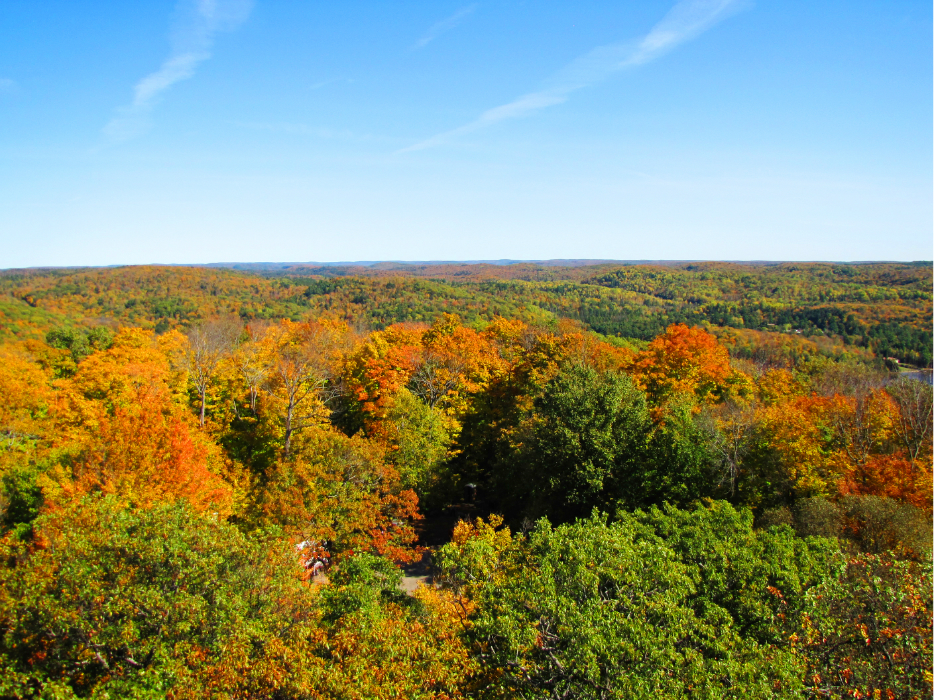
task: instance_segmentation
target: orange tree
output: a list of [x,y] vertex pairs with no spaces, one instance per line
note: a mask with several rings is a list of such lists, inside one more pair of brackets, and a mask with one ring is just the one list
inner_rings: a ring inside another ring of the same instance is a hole
[[93,354],[82,362],[72,378],[57,380],[57,401],[52,416],[60,457],[39,479],[47,499],[62,504],[79,494],[97,491],[116,494],[125,501],[141,506],[183,498],[199,509],[229,515],[233,507],[233,490],[228,480],[230,466],[209,436],[199,431],[185,405],[185,376],[173,368],[170,357],[184,342],[179,334],[168,334],[157,340],[150,333],[136,328],[120,331],[110,349]]
[[690,328],[682,323],[667,327],[665,332],[652,340],[648,348],[636,357],[632,369],[634,376],[646,391],[651,401],[657,405],[678,394],[691,395],[700,401],[716,399],[722,394],[733,375],[726,348],[718,343],[715,337],[700,328]]

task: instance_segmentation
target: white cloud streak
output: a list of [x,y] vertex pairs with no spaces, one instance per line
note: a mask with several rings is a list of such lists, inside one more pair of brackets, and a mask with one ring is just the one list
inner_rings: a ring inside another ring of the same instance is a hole
[[11,93],[15,91],[18,86],[15,80],[8,78],[0,78],[0,94],[7,93]]
[[549,79],[542,90],[526,94],[509,103],[487,110],[472,122],[422,141],[399,151],[400,153],[427,149],[444,144],[460,136],[477,131],[502,121],[523,117],[545,108],[565,102],[571,93],[602,81],[618,72],[645,64],[659,57],[683,43],[697,36],[742,7],[746,0],[681,0],[643,37],[635,41],[598,47],[573,61]]
[[161,95],[173,85],[194,75],[195,70],[200,63],[210,58],[215,36],[221,32],[234,30],[246,20],[252,8],[252,0],[181,0],[177,6],[171,34],[171,51],[159,69],[140,80],[134,88],[133,99],[131,103],[117,109],[117,113],[103,129],[104,134],[111,142],[123,142],[144,133],[149,128],[149,115]]
[[418,49],[423,47],[440,35],[452,29],[461,23],[464,19],[475,11],[479,5],[471,4],[460,9],[451,16],[434,24],[416,43],[413,48]]

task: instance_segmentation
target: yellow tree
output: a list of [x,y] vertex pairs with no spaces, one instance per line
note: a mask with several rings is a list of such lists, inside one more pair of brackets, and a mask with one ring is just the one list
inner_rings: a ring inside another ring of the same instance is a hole
[[206,320],[192,326],[186,335],[186,340],[181,357],[182,364],[198,394],[200,404],[199,417],[199,424],[203,428],[205,424],[206,400],[209,387],[214,379],[221,361],[230,355],[235,347],[242,331],[242,326],[238,318],[226,317]]
[[289,456],[294,433],[321,420],[325,404],[340,393],[337,379],[339,362],[350,341],[347,325],[328,321],[296,323],[287,319],[268,329],[263,340],[268,358],[267,372],[264,387],[278,409],[284,433],[284,453]]
[[116,409],[142,403],[146,396],[156,393],[164,394],[174,403],[184,405],[186,383],[184,373],[174,370],[170,357],[179,353],[185,338],[173,330],[156,339],[152,332],[137,328],[129,328],[119,331],[110,349],[95,353],[83,361],[72,379],[57,381],[58,397],[55,413],[59,442],[83,438],[88,431],[94,431],[101,409],[112,415]]
[[3,438],[5,450],[14,449],[30,438],[36,436],[40,430],[39,426],[53,399],[51,387],[51,377],[22,347],[9,345],[0,345],[0,393],[3,397],[0,407],[0,434]]
[[270,367],[264,352],[264,346],[260,341],[266,329],[259,327],[255,323],[247,327],[248,340],[238,346],[231,359],[236,372],[248,391],[250,409],[255,415],[260,392],[266,380]]
[[776,459],[781,479],[794,496],[833,495],[841,469],[834,456],[829,435],[831,431],[824,415],[824,399],[810,396],[772,402],[761,409],[759,415],[759,430],[760,436],[769,453]]

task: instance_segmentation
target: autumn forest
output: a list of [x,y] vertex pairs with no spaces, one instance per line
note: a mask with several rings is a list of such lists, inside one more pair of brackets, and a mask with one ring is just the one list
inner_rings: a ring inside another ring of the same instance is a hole
[[6,270],[0,277],[0,698],[434,698],[928,698],[932,692],[932,264],[383,264],[367,266],[270,265]]

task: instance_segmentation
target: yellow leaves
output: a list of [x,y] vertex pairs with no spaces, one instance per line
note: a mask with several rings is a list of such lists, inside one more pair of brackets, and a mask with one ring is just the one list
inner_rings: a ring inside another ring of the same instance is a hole
[[863,466],[870,460],[872,453],[888,443],[898,409],[891,397],[880,388],[864,393],[859,393],[853,396],[847,396],[836,394],[824,400],[821,405],[825,419],[833,429],[838,447],[837,458],[840,469],[851,469]]
[[507,346],[516,346],[520,344],[522,337],[526,334],[528,329],[526,324],[520,320],[512,320],[501,317],[495,317],[487,326],[482,333],[493,340],[502,347]]
[[151,331],[135,328],[119,330],[112,346],[106,351],[95,353],[84,360],[70,383],[61,383],[67,394],[69,389],[85,398],[102,401],[110,408],[130,405],[147,396],[166,391],[177,394],[183,390],[183,377],[173,371],[168,357],[159,345]]
[[[5,345],[0,350],[0,388],[27,402],[17,408],[21,418],[27,408],[35,425],[32,430],[49,434],[48,448],[54,449],[52,463],[36,478],[47,503],[64,504],[86,492],[114,493],[126,502],[141,506],[184,498],[200,510],[209,510],[226,517],[232,510],[232,490],[222,476],[228,466],[218,446],[195,430],[180,395],[184,387],[183,379],[173,370],[165,350],[177,345],[178,337],[172,334],[157,340],[149,330],[122,329],[109,349],[94,353],[80,363],[73,377],[49,384],[48,377],[28,357]],[[12,413],[7,406],[0,408],[0,418]]]
[[391,405],[394,395],[407,384],[414,370],[424,329],[399,325],[371,333],[346,361],[343,371],[354,397],[359,402],[368,418],[382,418]]
[[414,595],[424,607],[424,614],[415,616],[392,604],[388,604],[380,616],[365,623],[358,618],[351,618],[328,639],[331,662],[323,674],[327,685],[343,697],[359,699],[421,698],[438,700],[463,698],[466,681],[479,668],[458,634],[462,629],[459,602],[450,593],[422,587]]
[[451,542],[459,546],[466,544],[469,540],[478,539],[486,542],[498,550],[503,548],[511,542],[511,533],[508,527],[500,529],[503,523],[502,515],[491,514],[486,522],[481,518],[476,518],[474,522],[462,520],[456,524],[451,537]]
[[294,323],[287,319],[268,327],[260,340],[268,363],[262,385],[270,398],[271,408],[278,414],[283,430],[285,455],[289,454],[294,433],[321,421],[325,414],[323,404],[334,387],[332,383],[336,377],[345,351],[349,348],[352,341],[347,324],[328,321],[318,322]]
[[427,608],[437,623],[455,634],[469,624],[469,618],[476,608],[476,604],[473,600],[461,595],[457,595],[452,591],[433,587],[435,586],[421,585],[414,591],[413,596]]
[[442,571],[441,580],[458,595],[465,591],[469,594],[470,588],[482,581],[501,581],[510,574],[511,568],[510,560],[516,544],[508,527],[502,527],[502,518],[497,515],[490,515],[488,521],[478,518],[472,523],[462,520],[455,526],[450,543],[444,546],[439,552],[437,561]]
[[805,496],[828,494],[834,491],[836,473],[826,448],[826,436],[819,422],[819,401],[811,398],[799,398],[791,401],[766,406],[761,412],[762,430],[774,452],[778,456],[786,477],[798,495]]
[[11,345],[0,345],[0,395],[3,399],[0,403],[0,434],[8,448],[17,444],[24,438],[42,432],[42,420],[53,401],[53,393],[50,385],[51,377],[22,347]]
[[756,386],[760,400],[764,403],[770,404],[791,399],[803,394],[801,387],[795,380],[794,375],[786,369],[771,369],[762,374],[757,381]]

